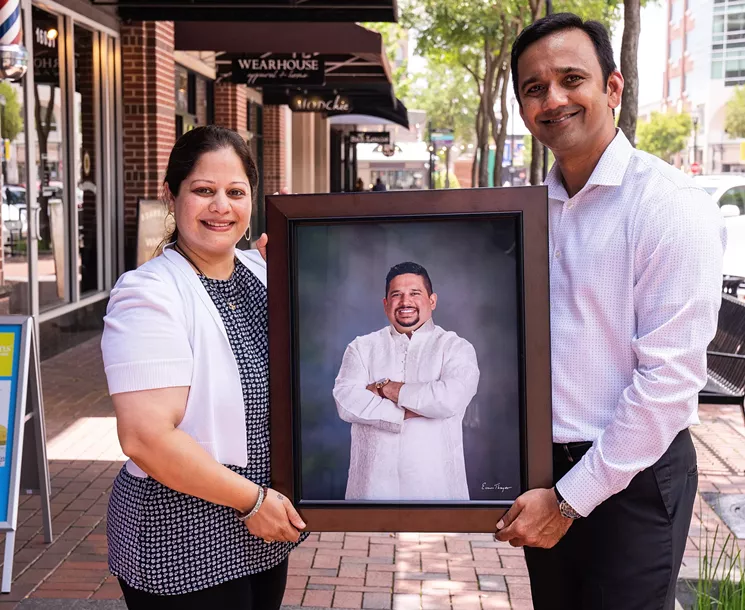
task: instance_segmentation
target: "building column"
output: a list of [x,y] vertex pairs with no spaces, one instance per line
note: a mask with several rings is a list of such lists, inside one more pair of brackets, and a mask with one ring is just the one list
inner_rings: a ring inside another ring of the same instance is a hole
[[124,212],[125,268],[132,269],[136,263],[137,216],[138,202],[142,199],[151,200],[159,198],[169,156],[175,140],[175,94],[174,27],[172,22],[135,22],[121,25],[123,93],[124,189]]
[[330,128],[328,119],[323,116],[320,113],[315,115],[315,139],[314,143],[315,149],[314,153],[315,157],[315,193],[326,193],[330,192]]
[[286,140],[289,131],[286,118],[285,107],[277,105],[263,105],[264,173],[264,193],[270,195],[278,192],[283,188],[292,189],[289,181],[287,157],[287,144]]
[[247,93],[245,85],[228,82],[223,82],[215,84],[215,95],[214,99],[215,109],[215,124],[234,130],[240,134],[244,139],[248,136],[247,119]]
[[295,112],[292,117],[292,157],[293,179],[293,192],[300,193],[315,193],[315,118],[313,113]]

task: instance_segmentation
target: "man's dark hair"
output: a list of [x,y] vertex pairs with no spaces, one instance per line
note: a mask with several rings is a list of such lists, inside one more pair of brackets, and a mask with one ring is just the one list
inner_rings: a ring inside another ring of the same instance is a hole
[[429,296],[433,292],[431,280],[425,268],[418,264],[413,262],[402,262],[392,267],[387,274],[386,279],[385,295],[387,298],[391,281],[397,276],[405,274],[413,274],[421,276],[424,281],[425,287]]
[[555,13],[536,21],[522,31],[513,44],[511,52],[511,70],[515,95],[518,102],[522,106],[519,88],[518,61],[523,52],[531,45],[545,37],[555,33],[571,29],[577,29],[583,31],[591,40],[595,48],[605,84],[612,73],[616,68],[611,41],[604,25],[596,21],[584,21],[578,16],[572,13]]

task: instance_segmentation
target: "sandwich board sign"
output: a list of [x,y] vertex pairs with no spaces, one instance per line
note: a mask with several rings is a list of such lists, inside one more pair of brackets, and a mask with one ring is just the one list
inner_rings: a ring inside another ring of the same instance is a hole
[[50,498],[50,483],[46,450],[39,354],[33,317],[18,315],[0,316],[0,531],[5,533],[4,561],[0,591],[9,594],[11,585],[20,493],[40,493],[45,543],[52,543],[52,528]]

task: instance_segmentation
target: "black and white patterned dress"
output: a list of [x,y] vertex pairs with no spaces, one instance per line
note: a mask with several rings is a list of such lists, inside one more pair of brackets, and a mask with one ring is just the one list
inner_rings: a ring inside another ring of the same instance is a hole
[[[232,508],[221,506],[172,490],[153,479],[136,477],[124,467],[115,480],[109,504],[107,531],[109,543],[109,566],[112,573],[134,588],[158,595],[176,595],[211,587],[230,580],[270,569],[283,561],[297,544],[280,542],[268,543],[250,534],[244,524],[237,519]],[[265,286],[242,264],[237,261],[235,271],[227,281],[199,277],[221,315],[240,373],[245,407],[249,463],[246,468],[230,465],[226,466],[259,485],[270,485],[270,458],[267,317],[267,298]]]

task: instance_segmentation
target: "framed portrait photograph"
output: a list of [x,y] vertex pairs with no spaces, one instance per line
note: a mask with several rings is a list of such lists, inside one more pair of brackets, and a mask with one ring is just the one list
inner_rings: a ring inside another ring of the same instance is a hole
[[492,532],[498,519],[527,489],[551,486],[552,464],[548,249],[548,203],[546,187],[478,189],[268,196],[267,205],[272,484],[289,496],[312,531],[405,531]]

